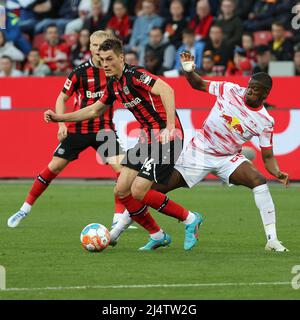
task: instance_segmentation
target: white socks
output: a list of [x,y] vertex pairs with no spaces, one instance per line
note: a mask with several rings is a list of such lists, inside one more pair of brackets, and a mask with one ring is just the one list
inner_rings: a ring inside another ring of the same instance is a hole
[[270,193],[267,184],[265,184],[254,188],[253,191],[255,202],[260,212],[261,217],[264,227],[267,239],[268,240],[275,240],[277,239],[276,228],[276,224],[275,226],[276,220],[275,209],[273,201]]
[[164,233],[162,229],[159,229],[161,230],[157,232],[150,235],[150,237],[154,240],[159,240],[164,238]]
[[24,203],[20,209],[22,211],[26,213],[27,215],[31,210],[32,206],[26,202],[24,202]]
[[189,211],[188,217],[182,222],[186,225],[193,223],[196,217],[195,214]]

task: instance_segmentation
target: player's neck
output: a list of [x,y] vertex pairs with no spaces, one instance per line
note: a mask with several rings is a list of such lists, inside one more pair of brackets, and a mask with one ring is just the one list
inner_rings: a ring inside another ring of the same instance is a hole
[[101,67],[101,63],[100,60],[98,60],[93,57],[92,56],[92,61],[94,65],[96,68],[100,68]]

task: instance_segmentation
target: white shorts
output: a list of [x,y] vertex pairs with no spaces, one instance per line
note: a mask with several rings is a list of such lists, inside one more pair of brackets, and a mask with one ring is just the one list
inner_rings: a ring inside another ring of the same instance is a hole
[[175,165],[175,169],[180,172],[183,178],[187,184],[190,188],[197,184],[201,181],[210,173],[211,173],[217,176],[223,181],[229,185],[231,185],[229,182],[229,178],[239,165],[245,161],[249,161],[245,156],[241,154],[237,154],[228,156],[215,156],[210,154],[204,153],[201,149],[195,148],[190,142],[182,152]]

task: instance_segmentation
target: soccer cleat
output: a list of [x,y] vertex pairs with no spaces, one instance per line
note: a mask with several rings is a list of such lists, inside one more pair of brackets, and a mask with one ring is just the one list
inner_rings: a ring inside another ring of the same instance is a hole
[[195,221],[192,223],[185,226],[185,232],[184,249],[186,250],[190,250],[194,247],[198,240],[198,231],[199,227],[203,222],[204,219],[202,215],[198,213],[194,212],[195,216]]
[[276,239],[277,240],[269,240],[266,245],[265,248],[265,250],[269,251],[284,252],[290,251],[282,245],[282,242]]
[[23,220],[27,215],[27,213],[21,210],[19,210],[19,211],[10,217],[7,222],[8,227],[14,228],[18,226],[22,219]]
[[148,243],[144,246],[140,248],[139,247],[139,251],[147,251],[154,250],[160,247],[165,247],[170,245],[172,241],[170,236],[168,234],[164,233],[164,237],[162,239],[158,240],[153,240],[150,236]]

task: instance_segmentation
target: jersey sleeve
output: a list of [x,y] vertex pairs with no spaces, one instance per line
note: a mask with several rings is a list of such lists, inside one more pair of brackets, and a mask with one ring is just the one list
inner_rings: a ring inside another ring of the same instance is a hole
[[72,71],[69,75],[64,84],[62,91],[64,93],[70,97],[71,97],[76,90],[77,90],[78,86],[78,84],[79,80],[75,71]]
[[272,149],[273,147],[273,125],[270,125],[270,126],[264,129],[264,130],[259,137],[259,142],[261,150],[262,149]]
[[142,88],[148,91],[151,91],[152,88],[159,77],[155,75],[152,74],[144,69],[138,69],[140,70],[135,70],[132,77],[132,81],[134,85]]

